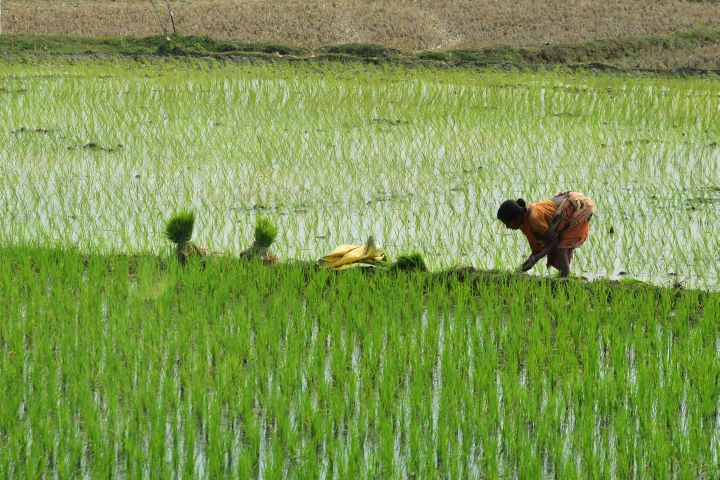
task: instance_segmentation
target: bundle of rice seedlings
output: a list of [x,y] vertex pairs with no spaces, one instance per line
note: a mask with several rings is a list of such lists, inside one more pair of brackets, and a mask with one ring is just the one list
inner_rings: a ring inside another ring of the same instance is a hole
[[166,225],[164,233],[165,237],[175,244],[180,245],[190,242],[194,228],[195,216],[193,212],[185,210],[174,213]]
[[208,255],[208,250],[198,246],[191,240],[194,227],[195,217],[194,212],[187,210],[175,212],[166,224],[164,232],[164,236],[176,245],[176,255],[179,262],[184,265],[189,257],[193,256],[204,257]]
[[399,270],[406,271],[420,271],[424,272],[428,270],[424,261],[421,254],[415,251],[407,254],[403,254],[399,255],[397,259],[392,268]]
[[268,249],[274,242],[277,236],[277,227],[271,223],[269,219],[261,216],[257,220],[255,230],[255,237],[254,244],[262,248]]
[[267,218],[263,216],[259,216],[256,221],[253,245],[239,254],[241,258],[259,258],[266,263],[273,263],[278,259],[268,252],[269,247],[273,244],[277,236],[277,227]]

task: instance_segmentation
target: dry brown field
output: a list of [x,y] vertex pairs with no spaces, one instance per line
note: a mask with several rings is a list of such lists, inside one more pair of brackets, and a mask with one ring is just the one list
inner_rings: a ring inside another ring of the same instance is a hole
[[[266,41],[311,47],[352,42],[381,44],[408,52],[437,49],[480,48],[501,44],[524,46],[624,36],[667,33],[720,23],[720,3],[712,1],[698,2],[671,0],[536,0],[436,1],[378,1],[346,0],[324,1],[294,0],[261,1],[198,0],[172,1],[179,32],[245,41]],[[149,0],[94,1],[3,0],[2,5],[3,33],[30,34],[66,34],[96,36],[132,35],[141,36],[159,33],[158,24]],[[699,52],[700,58],[717,57],[718,47],[710,47],[708,52]],[[164,0],[154,0],[161,6]]]

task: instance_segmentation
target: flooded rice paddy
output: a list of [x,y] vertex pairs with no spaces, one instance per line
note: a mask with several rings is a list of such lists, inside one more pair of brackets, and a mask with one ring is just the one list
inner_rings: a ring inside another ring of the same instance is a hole
[[[720,200],[720,82],[715,78],[674,78],[578,73],[403,69],[388,66],[223,64],[204,61],[19,61],[0,64],[0,474],[4,478],[718,478],[720,474],[720,301],[718,275]],[[577,252],[572,272],[597,281],[550,279],[539,264],[531,276],[506,273],[520,265],[529,248],[519,233],[506,231],[494,218],[498,204],[506,198],[544,199],[564,189],[582,190],[598,204],[588,242]],[[414,249],[422,253],[434,273],[326,272],[290,260],[311,260],[344,243],[360,243],[372,233],[392,256]],[[196,242],[227,255],[179,268],[161,231],[171,212],[188,207],[197,213]],[[232,258],[250,244],[257,216],[268,216],[280,229],[274,250],[284,262],[271,267]],[[608,281],[627,276],[682,289]],[[457,264],[479,268],[439,272]]]
[[[582,191],[599,205],[588,242],[577,253],[573,272],[590,278],[632,276],[665,285],[717,288],[720,245],[716,231],[720,213],[720,82],[711,78],[667,78],[575,73],[508,73],[449,70],[404,69],[372,66],[223,65],[204,62],[114,63],[5,64],[0,75],[0,136],[0,201],[5,209],[0,222],[4,243],[40,242],[74,246],[89,251],[164,252],[166,246],[160,233],[164,220],[177,208],[193,208],[198,214],[197,240],[215,250],[238,253],[250,239],[256,215],[264,214],[279,225],[280,236],[276,249],[282,258],[315,259],[341,243],[360,243],[372,233],[391,255],[418,249],[434,269],[460,264],[503,269],[518,267],[529,249],[521,234],[507,231],[495,219],[496,208],[505,198],[545,199],[564,189]],[[534,272],[543,276],[545,268],[538,264]]]

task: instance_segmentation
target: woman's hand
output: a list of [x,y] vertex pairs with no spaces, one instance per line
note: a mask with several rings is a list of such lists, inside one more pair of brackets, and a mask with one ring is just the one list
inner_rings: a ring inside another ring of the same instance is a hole
[[525,272],[529,270],[536,264],[538,260],[535,255],[536,254],[531,254],[523,264],[521,268],[521,271]]
[[543,234],[542,238],[548,244],[543,249],[538,252],[532,253],[524,263],[521,268],[521,271],[525,272],[529,270],[539,261],[555,249],[559,242],[559,236],[554,230],[549,229]]

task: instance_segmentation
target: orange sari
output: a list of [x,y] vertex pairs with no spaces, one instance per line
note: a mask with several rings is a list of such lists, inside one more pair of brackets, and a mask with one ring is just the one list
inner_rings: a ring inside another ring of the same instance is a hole
[[527,238],[533,253],[541,251],[547,244],[542,237],[550,227],[558,233],[560,242],[556,248],[563,249],[570,249],[568,257],[572,256],[571,250],[579,247],[587,240],[590,224],[590,220],[596,209],[593,201],[587,197],[576,192],[562,192],[557,195],[564,197],[558,207],[552,199],[529,204],[523,219],[520,229]]

